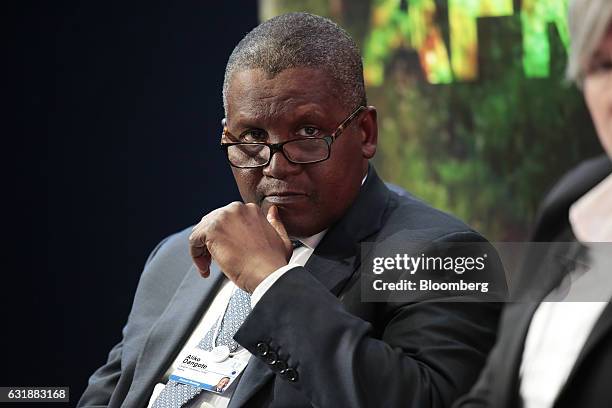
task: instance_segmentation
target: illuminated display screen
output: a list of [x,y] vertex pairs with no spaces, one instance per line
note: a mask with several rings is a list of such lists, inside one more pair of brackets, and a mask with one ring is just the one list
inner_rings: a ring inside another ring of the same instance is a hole
[[374,162],[384,179],[398,184],[437,207],[453,213],[495,240],[518,240],[526,238],[538,205],[546,192],[563,173],[580,161],[601,152],[581,93],[563,80],[569,42],[567,15],[568,0],[382,0],[360,1],[325,0],[260,0],[260,20],[289,11],[306,11],[329,17],[349,31],[362,50],[369,103],[377,107],[379,112],[379,149]]
[[413,49],[418,52],[420,64],[428,82],[434,84],[447,84],[456,81],[468,81],[478,78],[478,56],[479,44],[477,30],[477,20],[486,17],[520,16],[523,49],[522,53],[523,69],[526,77],[545,77],[550,75],[550,39],[548,33],[548,26],[553,23],[565,48],[569,48],[569,38],[566,14],[567,0],[524,0],[519,8],[515,8],[512,0],[448,0],[446,7],[448,15],[449,41],[445,41],[436,18],[440,13],[434,0],[417,0],[407,1],[404,8],[400,0],[378,0],[373,3],[370,31],[364,46],[365,78],[370,85],[379,86],[384,82],[385,65],[398,48]]

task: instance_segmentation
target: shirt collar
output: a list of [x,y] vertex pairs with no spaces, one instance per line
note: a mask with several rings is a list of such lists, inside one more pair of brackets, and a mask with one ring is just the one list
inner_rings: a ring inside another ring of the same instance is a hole
[[579,241],[584,243],[591,242],[612,242],[612,214],[610,210],[612,207],[612,173],[572,205],[569,212],[569,218],[573,233]]
[[329,229],[326,229],[314,235],[308,237],[302,238],[296,238],[303,243],[305,247],[314,250],[322,239],[328,230]]
[[361,186],[363,186],[368,176],[368,171],[366,171],[366,173],[361,182]]

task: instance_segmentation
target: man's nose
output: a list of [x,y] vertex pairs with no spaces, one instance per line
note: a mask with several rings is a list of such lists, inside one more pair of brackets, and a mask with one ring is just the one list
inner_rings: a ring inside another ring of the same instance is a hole
[[265,176],[280,179],[286,178],[289,175],[293,175],[299,173],[301,170],[301,165],[292,163],[285,157],[282,151],[275,151],[272,156],[268,165],[263,168],[263,173]]

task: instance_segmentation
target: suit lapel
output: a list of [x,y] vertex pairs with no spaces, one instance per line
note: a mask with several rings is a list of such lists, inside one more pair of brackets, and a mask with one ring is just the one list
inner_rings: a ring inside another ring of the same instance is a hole
[[[359,243],[379,230],[383,222],[383,216],[388,204],[389,196],[389,190],[378,177],[374,169],[370,166],[368,177],[358,196],[340,221],[330,228],[306,263],[305,268],[331,292],[338,296],[359,265],[360,248]],[[249,399],[269,381],[273,378],[274,374],[265,364],[252,355],[228,407],[235,408],[246,406]]]
[[134,378],[128,398],[123,406],[145,406],[155,383],[160,380],[165,370],[180,351],[184,343],[192,332],[199,321],[205,307],[210,304],[223,280],[223,276],[214,262],[211,266],[211,277],[204,279],[198,274],[193,266],[190,268],[169,304],[149,333],[143,349],[138,358],[135,369]]
[[[520,406],[520,370],[525,344],[532,319],[541,302],[546,300],[546,296],[560,284],[566,274],[570,270],[582,247],[579,243],[575,242],[568,246],[568,242],[562,242],[557,246],[553,247],[536,270],[525,265],[536,265],[532,264],[523,265],[523,273],[528,273],[527,287],[536,288],[535,299],[527,292],[527,298],[506,307],[513,309],[507,319],[514,327],[513,334],[508,336],[509,340],[505,345],[507,360],[511,362],[510,369],[499,374],[498,383],[503,385],[498,388],[502,390],[498,400],[494,402],[501,407],[509,407]],[[539,246],[534,249],[539,250]]]
[[500,395],[494,397],[496,406],[503,407],[510,407],[517,406],[517,398],[519,394],[520,374],[520,369],[525,342],[531,320],[539,304],[537,301],[527,301],[529,302],[511,304],[507,307],[513,308],[507,312],[508,316],[505,320],[513,326],[512,331],[504,345],[506,360],[511,363],[509,368],[498,373],[498,377],[495,381],[500,385]]
[[360,243],[366,240],[381,229],[389,199],[389,190],[378,177],[374,169],[370,166],[368,177],[358,196],[348,210],[344,217],[329,230],[304,267],[318,280],[333,293],[338,296],[347,282],[358,268],[361,260],[361,252]]
[[511,363],[508,369],[499,373],[496,380],[500,394],[493,397],[495,406],[504,407],[520,406],[520,370],[526,340],[532,319],[540,303],[561,281],[567,268],[568,261],[573,258],[579,249],[578,245],[573,245],[568,248],[567,243],[563,243],[560,248],[554,246],[548,254],[542,254],[539,246],[533,247],[530,256],[536,256],[537,261],[533,259],[523,264],[521,273],[526,274],[520,278],[522,288],[518,294],[518,300],[514,303],[507,305],[504,319],[511,327],[503,331],[503,338],[508,339],[503,343],[505,360]]
[[592,330],[578,356],[566,381],[557,397],[557,401],[561,398],[564,393],[569,387],[573,378],[577,375],[577,371],[579,370],[581,365],[597,345],[612,329],[612,303],[609,302],[603,311]]

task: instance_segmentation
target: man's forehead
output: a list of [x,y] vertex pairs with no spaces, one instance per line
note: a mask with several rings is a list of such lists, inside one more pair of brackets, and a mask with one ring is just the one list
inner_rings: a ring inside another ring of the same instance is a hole
[[246,105],[241,109],[236,109],[232,111],[231,116],[232,123],[238,125],[254,123],[259,123],[274,122],[280,119],[288,121],[311,121],[315,123],[328,120],[330,112],[324,109],[320,104],[304,101],[304,103],[296,103],[296,101],[288,101],[289,103],[268,104],[264,103],[256,103],[252,105]]
[[272,77],[260,69],[243,70],[233,74],[227,97],[228,109],[228,115],[235,120],[239,117],[258,117],[265,118],[279,115],[298,114],[324,115],[329,106],[337,104],[336,94],[331,78],[324,70],[300,67],[287,69]]
[[247,68],[235,71],[231,74],[230,82],[234,85],[238,85],[239,89],[248,89],[262,82],[268,86],[292,84],[296,86],[305,81],[314,82],[318,83],[322,86],[329,86],[334,80],[331,74],[322,67],[320,68],[314,67],[301,66],[287,68],[275,73],[271,73],[261,68]]

